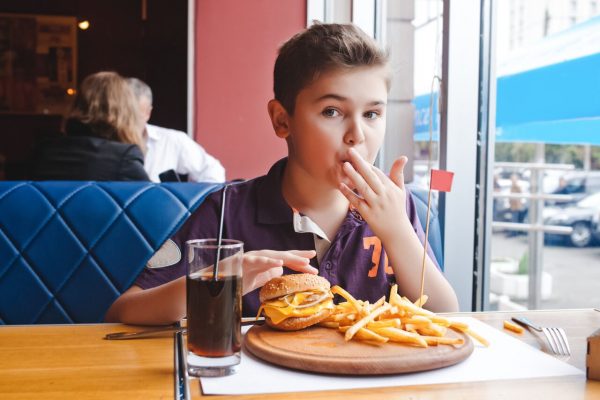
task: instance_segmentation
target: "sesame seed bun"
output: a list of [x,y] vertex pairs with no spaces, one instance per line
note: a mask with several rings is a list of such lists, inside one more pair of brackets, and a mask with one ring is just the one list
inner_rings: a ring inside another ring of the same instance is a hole
[[294,274],[286,275],[274,278],[267,282],[261,289],[259,294],[260,302],[263,303],[268,300],[274,299],[293,293],[312,290],[321,290],[325,291],[330,290],[330,283],[324,278],[317,275],[303,273],[305,274]]

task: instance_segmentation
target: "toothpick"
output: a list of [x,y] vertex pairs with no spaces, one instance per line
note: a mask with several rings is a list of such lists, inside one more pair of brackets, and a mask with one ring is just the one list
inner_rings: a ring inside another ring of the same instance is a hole
[[[435,83],[437,79],[441,84],[441,78],[435,74],[432,81],[430,96],[429,117],[429,141],[428,162],[429,184],[426,219],[425,236],[424,248],[422,260],[422,269],[419,302],[418,306],[422,308],[422,302],[424,291],[426,258],[427,254],[430,218],[431,198],[431,176],[433,153],[433,134],[432,130],[433,122],[433,96]],[[438,101],[439,101],[441,94],[438,90]]]
[[427,255],[428,241],[429,228],[430,218],[430,213],[431,191],[432,193],[431,187],[430,183],[428,194],[427,210],[426,219],[426,223],[425,238],[423,255],[422,260],[422,266],[421,281],[419,301],[418,307],[422,307],[422,301],[424,292],[425,272],[426,259]]

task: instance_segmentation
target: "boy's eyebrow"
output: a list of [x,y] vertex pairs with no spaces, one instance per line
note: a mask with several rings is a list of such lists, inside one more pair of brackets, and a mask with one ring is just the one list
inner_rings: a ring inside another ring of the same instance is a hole
[[[326,99],[332,99],[340,101],[345,101],[349,100],[346,97],[339,95],[331,93],[330,94],[326,94],[317,98],[316,102],[319,102]],[[366,105],[371,106],[386,105],[386,102],[381,100],[375,100],[369,103]]]

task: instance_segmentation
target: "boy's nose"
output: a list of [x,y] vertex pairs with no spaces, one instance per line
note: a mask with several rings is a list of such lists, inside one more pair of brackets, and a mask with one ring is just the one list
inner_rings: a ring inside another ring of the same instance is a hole
[[364,134],[363,127],[359,121],[355,121],[353,120],[348,127],[348,128],[344,137],[344,141],[346,144],[355,145],[361,143],[366,139]]

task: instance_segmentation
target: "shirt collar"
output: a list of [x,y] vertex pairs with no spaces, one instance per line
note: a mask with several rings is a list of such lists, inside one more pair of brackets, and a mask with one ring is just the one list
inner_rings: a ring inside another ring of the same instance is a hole
[[287,161],[287,157],[275,163],[271,168],[266,176],[260,183],[257,188],[257,219],[259,223],[269,224],[293,223],[293,214],[292,210],[283,197],[282,190],[282,182],[283,174]]
[[158,140],[160,135],[159,134],[155,128],[157,128],[156,127],[150,124],[146,124],[146,133],[148,137],[148,139],[154,140]]
[[293,209],[293,224],[294,230],[298,233],[310,233],[315,235],[331,244],[331,240],[327,236],[323,230],[309,217],[305,215],[301,215],[298,211]]

